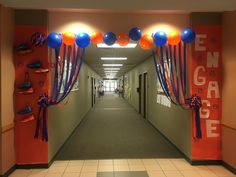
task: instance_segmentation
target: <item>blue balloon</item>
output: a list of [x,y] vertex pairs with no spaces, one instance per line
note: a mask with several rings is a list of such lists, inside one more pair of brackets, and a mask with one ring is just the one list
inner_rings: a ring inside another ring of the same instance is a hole
[[194,41],[196,36],[195,32],[190,28],[186,28],[182,31],[181,36],[182,41],[187,42],[185,43],[190,43]]
[[56,33],[50,33],[47,38],[47,43],[49,47],[54,48],[59,48],[61,46],[62,42],[62,38],[60,34]]
[[166,33],[162,31],[160,31],[156,32],[153,36],[153,37],[155,45],[160,46],[162,46],[166,44],[167,40],[167,34]]
[[116,35],[112,32],[109,32],[105,33],[105,34],[103,38],[104,43],[110,46],[111,45],[113,45],[116,41]]
[[141,38],[142,34],[141,30],[139,29],[141,28],[136,27],[132,28],[129,32],[129,36],[133,41],[137,41]]
[[76,44],[81,48],[86,48],[90,43],[90,36],[86,33],[82,33],[84,32],[80,33],[76,36]]

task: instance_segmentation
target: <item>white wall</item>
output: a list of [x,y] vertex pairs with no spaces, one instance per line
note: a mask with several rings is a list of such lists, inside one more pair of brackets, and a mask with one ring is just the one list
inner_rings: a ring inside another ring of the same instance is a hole
[[223,125],[222,130],[222,156],[224,161],[232,166],[236,169],[236,152],[235,154],[236,146],[236,115],[235,104],[234,104],[236,97],[236,84],[235,80],[236,76],[236,57],[235,59],[236,53],[236,35],[235,33],[236,29],[236,25],[235,21],[236,17],[236,11],[232,12],[227,12],[223,14],[223,61],[222,59],[223,65],[223,74],[222,107],[222,121]]

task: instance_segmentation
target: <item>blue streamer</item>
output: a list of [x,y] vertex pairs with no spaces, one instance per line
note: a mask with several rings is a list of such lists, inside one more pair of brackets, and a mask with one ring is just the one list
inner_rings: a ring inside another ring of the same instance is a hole
[[185,96],[186,92],[186,76],[187,78],[186,73],[187,67],[186,54],[187,56],[186,51],[187,53],[186,46],[187,48],[185,41],[184,44],[184,90],[183,91]]
[[73,77],[75,73],[77,64],[78,62],[79,48],[78,46],[78,52],[77,50],[78,55],[76,57],[76,49],[74,44],[74,54],[73,52],[74,59],[72,63],[70,75],[68,83],[65,88],[67,92],[71,84]]
[[51,97],[52,97],[50,101],[50,103],[53,102],[54,97],[54,93],[56,89],[58,80],[56,79],[58,78],[57,75],[58,70],[57,66],[58,68],[58,63],[60,51],[60,48],[56,48],[55,51],[55,69],[54,73],[53,82],[52,81],[53,85],[51,92]]
[[158,67],[157,65],[155,54],[155,51],[154,50],[152,51],[154,62],[155,67],[159,81],[160,85],[161,85],[162,89],[165,93],[166,96],[169,97],[163,85],[163,82],[161,78],[160,73],[161,72],[159,67],[158,69],[159,65]]
[[178,72],[178,68],[176,62],[177,64],[177,60],[176,57],[177,59],[176,54],[176,46],[174,46],[174,61],[175,65],[176,77],[177,86],[176,90],[178,103],[180,103],[180,99],[179,95],[180,97],[179,90],[180,92],[179,83]]
[[63,97],[61,101],[63,101],[70,92],[72,89],[74,85],[78,78],[78,76],[80,72],[80,71],[83,61],[85,53],[85,48],[81,49],[83,50],[82,53],[81,57],[80,58],[80,63],[79,64],[77,73],[75,78],[69,89],[69,90],[65,96]]
[[181,51],[182,48],[181,47],[182,45],[180,41],[179,46],[179,66],[180,78],[181,88],[183,92],[184,97],[185,96],[184,91],[183,78],[182,73],[183,75],[182,66],[182,54],[181,56],[182,50]]
[[173,63],[172,53],[171,46],[169,46],[170,60],[170,75],[171,85],[174,93],[175,99],[176,100],[175,104],[179,104],[177,97],[178,99],[178,96],[177,95],[175,86],[174,82],[173,78],[174,80],[173,71],[173,66],[172,61]]
[[199,139],[203,138],[202,137],[201,127],[200,116],[200,109],[196,109],[195,112],[195,118],[196,132],[196,137]]
[[67,61],[67,67],[66,76],[64,84],[64,88],[63,95],[65,95],[67,90],[66,89],[68,83],[69,75],[70,66],[71,54],[72,49],[71,46],[68,46],[68,50]]
[[63,81],[64,75],[64,70],[66,58],[66,46],[64,43],[63,50],[63,56],[62,61],[63,59],[62,66],[62,72],[60,77],[59,88],[57,94],[56,92],[56,97],[55,101],[57,101],[60,93]]

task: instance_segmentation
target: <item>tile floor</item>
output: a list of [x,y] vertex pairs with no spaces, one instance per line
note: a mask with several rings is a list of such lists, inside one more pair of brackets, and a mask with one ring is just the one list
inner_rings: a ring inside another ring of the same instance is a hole
[[191,166],[186,160],[182,159],[115,159],[113,160],[84,160],[62,161],[56,161],[47,169],[35,169],[23,170],[19,169],[9,176],[12,177],[148,177],[146,176],[153,177],[236,177],[236,176],[221,166],[210,165],[208,166]]

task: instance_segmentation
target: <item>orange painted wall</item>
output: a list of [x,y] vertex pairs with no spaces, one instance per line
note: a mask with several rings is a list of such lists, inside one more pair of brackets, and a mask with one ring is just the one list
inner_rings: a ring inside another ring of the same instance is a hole
[[[39,95],[44,93],[48,93],[48,73],[36,74],[33,69],[27,68],[27,64],[31,63],[39,59],[42,63],[43,67],[48,68],[48,60],[47,45],[44,46],[33,48],[31,53],[24,54],[20,54],[16,52],[14,57],[15,61],[15,69],[16,73],[15,78],[15,118],[16,122],[15,129],[15,138],[16,160],[16,164],[47,164],[48,160],[48,147],[47,143],[37,139],[34,139],[34,133],[36,124],[36,120],[24,123],[19,121],[25,117],[16,113],[23,109],[27,104],[31,106],[33,110],[33,114],[36,116],[38,111],[38,107],[37,102]],[[42,33],[46,35],[47,33],[47,27],[43,26],[17,25],[15,28],[15,44],[16,46],[24,42],[28,42],[30,45],[30,38],[33,33],[38,32]],[[16,87],[23,82],[24,82],[25,72],[29,72],[30,81],[32,82],[34,93],[25,95],[18,93],[19,89]]]

